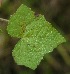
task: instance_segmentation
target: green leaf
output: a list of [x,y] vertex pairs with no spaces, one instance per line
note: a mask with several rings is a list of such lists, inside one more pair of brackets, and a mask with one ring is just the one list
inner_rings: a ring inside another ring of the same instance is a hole
[[52,27],[50,23],[45,20],[44,16],[41,15],[35,19],[31,24],[26,26],[26,30],[23,37],[16,45],[12,53],[12,55],[13,55],[15,60],[18,65],[24,65],[34,70],[35,69],[37,68],[37,64],[38,66],[39,64],[43,58],[43,56],[47,53],[52,52],[54,48],[55,48],[60,44],[63,42],[65,42],[64,36],[63,38],[62,35],[60,35],[56,29]]
[[19,65],[25,65],[25,66],[30,68],[34,70],[35,69],[37,68],[37,64],[38,66],[39,64],[43,58],[43,56],[47,53],[52,52],[54,48],[55,48],[60,44],[66,41],[64,37],[61,35],[60,34],[57,30],[53,27],[52,26],[49,22],[47,22],[43,15],[40,15],[37,17],[34,16],[34,12],[32,11],[31,10],[31,9],[26,6],[22,4],[18,9],[15,14],[13,14],[10,18],[9,23],[7,27],[8,34],[9,34],[14,37],[21,38],[17,44],[16,44],[12,53],[12,55],[14,58],[15,62]]
[[34,19],[35,18],[33,10],[32,12],[31,9],[26,6],[22,4],[17,10],[16,13],[15,13],[11,16],[9,21],[8,24],[7,28],[8,32],[8,34],[9,34],[14,37],[22,38],[23,35],[25,30],[26,26],[30,24]]

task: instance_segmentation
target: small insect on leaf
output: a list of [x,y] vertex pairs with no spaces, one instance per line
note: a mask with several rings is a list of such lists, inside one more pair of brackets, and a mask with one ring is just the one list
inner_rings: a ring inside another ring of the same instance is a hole
[[36,66],[39,65],[41,61],[42,60],[44,55],[47,53],[52,52],[54,48],[55,48],[60,44],[66,41],[64,37],[53,27],[52,26],[48,21],[46,21],[45,17],[42,15],[37,16],[39,17],[34,16],[34,12],[32,11],[31,10],[31,9],[24,5],[21,5],[18,9],[14,15],[13,14],[9,21],[9,24],[7,28],[8,32],[11,36],[21,38],[15,46],[13,51],[12,54],[13,57],[15,61],[18,65],[25,65],[25,66],[30,68],[34,70],[38,67]]

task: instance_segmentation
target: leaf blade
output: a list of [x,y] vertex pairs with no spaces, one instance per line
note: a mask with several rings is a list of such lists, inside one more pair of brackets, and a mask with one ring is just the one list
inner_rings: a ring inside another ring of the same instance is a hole
[[7,28],[8,32],[8,34],[9,34],[14,37],[22,38],[23,34],[25,30],[25,27],[31,23],[34,19],[35,18],[33,10],[32,12],[31,9],[26,6],[22,4],[17,10],[16,13],[15,13],[11,16],[9,21],[8,24]]
[[44,16],[41,15],[37,18],[39,19],[34,20],[31,24],[26,27],[26,30],[23,37],[16,45],[12,53],[12,55],[13,55],[15,60],[18,65],[24,65],[34,70],[35,69],[37,68],[37,64],[38,66],[39,64],[43,58],[43,56],[47,53],[52,52],[54,48],[55,48],[60,44],[66,41],[64,37],[61,35],[60,34],[55,28],[51,26],[51,24],[46,21],[44,17]]

